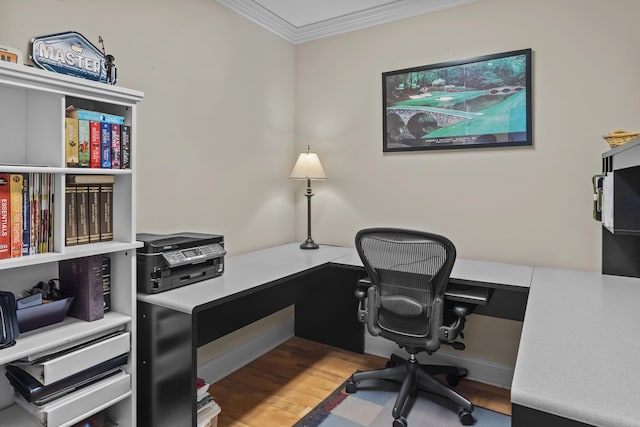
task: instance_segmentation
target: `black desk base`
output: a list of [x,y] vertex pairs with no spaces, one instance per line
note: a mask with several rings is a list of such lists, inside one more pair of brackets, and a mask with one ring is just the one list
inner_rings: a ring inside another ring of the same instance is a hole
[[[138,386],[137,425],[141,427],[192,427],[196,425],[196,384],[197,348],[295,303],[295,335],[307,339],[359,353],[364,353],[364,325],[356,319],[358,300],[353,296],[359,280],[365,276],[363,268],[326,264],[302,273],[271,282],[225,299],[210,302],[197,307],[192,314],[185,313],[140,301],[137,305],[138,316],[137,357]],[[504,289],[497,286],[490,302],[487,306],[479,306],[474,313],[522,321],[528,293],[520,289]]]
[[358,280],[364,275],[361,270],[326,265],[319,268],[258,287],[247,293],[236,295],[225,300],[211,302],[200,307],[192,314],[185,313],[139,301],[137,305],[138,317],[137,347],[138,351],[138,392],[137,425],[141,427],[191,427],[196,425],[196,356],[197,348],[295,303],[295,335],[307,339],[359,353],[364,353],[364,325],[357,321],[357,302],[354,293]]

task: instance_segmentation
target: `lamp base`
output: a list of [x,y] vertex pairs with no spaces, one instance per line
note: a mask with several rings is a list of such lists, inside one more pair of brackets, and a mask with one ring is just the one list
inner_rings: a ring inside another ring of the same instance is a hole
[[308,240],[304,242],[300,245],[301,250],[302,249],[318,249],[319,247],[319,245],[312,240]]

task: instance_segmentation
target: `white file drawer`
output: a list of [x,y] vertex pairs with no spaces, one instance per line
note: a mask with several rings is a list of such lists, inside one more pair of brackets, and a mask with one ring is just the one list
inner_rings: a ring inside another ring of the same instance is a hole
[[12,363],[30,374],[36,379],[44,385],[48,385],[120,355],[129,352],[130,348],[130,332],[123,332],[116,335],[107,337],[80,347],[71,349],[51,358],[44,358],[39,361],[28,363]]
[[122,371],[120,373],[57,399],[40,407],[27,402],[20,395],[16,395],[16,403],[39,420],[42,425],[48,427],[59,427],[71,425],[98,412],[131,394],[131,386],[130,375]]

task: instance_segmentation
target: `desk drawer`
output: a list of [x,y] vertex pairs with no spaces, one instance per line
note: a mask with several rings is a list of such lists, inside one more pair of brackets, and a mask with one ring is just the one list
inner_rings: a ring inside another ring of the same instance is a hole
[[117,374],[48,403],[37,407],[16,394],[16,403],[37,419],[44,427],[55,427],[71,425],[110,406],[120,400],[130,395],[131,385],[130,375],[122,371]]
[[130,351],[130,332],[122,332],[115,335],[110,335],[104,338],[65,351],[30,363],[12,363],[16,366],[27,372],[44,385],[49,385],[64,378],[90,368],[103,362]]

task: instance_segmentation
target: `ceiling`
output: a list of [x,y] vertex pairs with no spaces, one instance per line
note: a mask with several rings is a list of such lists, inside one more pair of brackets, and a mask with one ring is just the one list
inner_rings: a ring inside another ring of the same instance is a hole
[[376,25],[474,2],[479,0],[319,0],[216,0],[220,3],[289,41],[295,44]]

